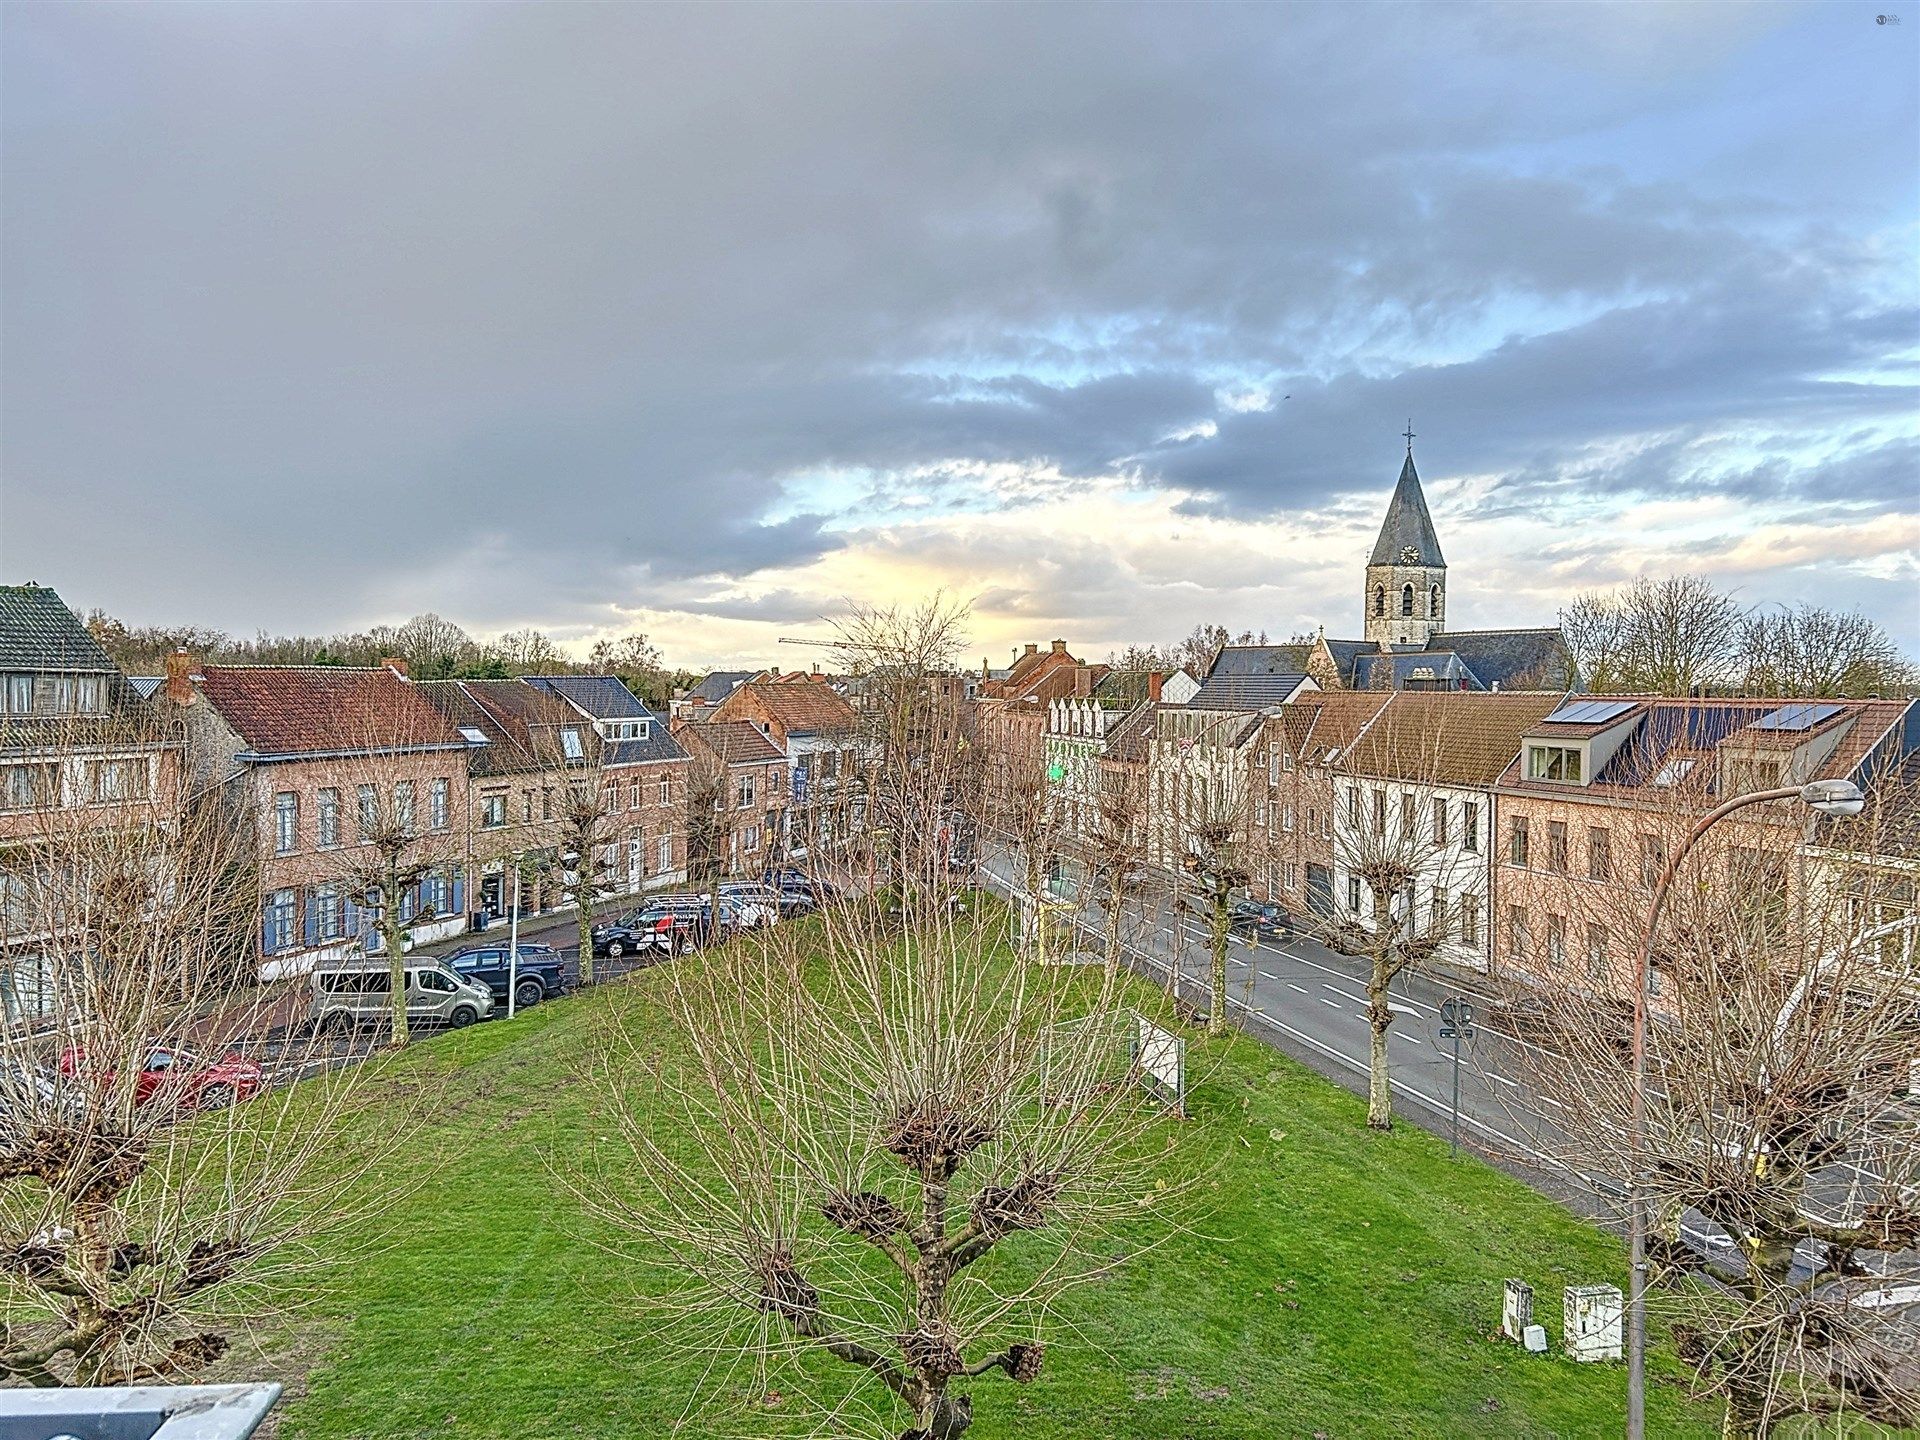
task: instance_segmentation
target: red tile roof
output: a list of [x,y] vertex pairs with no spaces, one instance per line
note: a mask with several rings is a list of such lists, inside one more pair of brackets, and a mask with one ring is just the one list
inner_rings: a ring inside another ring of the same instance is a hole
[[705,723],[683,727],[676,735],[688,748],[703,747],[712,752],[726,765],[776,762],[785,759],[784,752],[747,720],[710,720]]
[[749,700],[755,702],[788,732],[817,733],[850,732],[857,728],[857,716],[850,704],[830,687],[820,684],[767,682],[744,685],[732,692],[718,709],[716,718],[734,718],[743,713]]
[[314,666],[204,666],[197,675],[198,691],[239,735],[250,751],[264,756],[398,750],[441,745],[464,748],[465,742],[451,723],[411,685],[388,669]]

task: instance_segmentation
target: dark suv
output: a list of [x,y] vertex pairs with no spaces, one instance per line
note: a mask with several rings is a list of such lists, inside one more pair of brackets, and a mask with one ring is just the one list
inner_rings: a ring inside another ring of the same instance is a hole
[[563,959],[551,946],[535,943],[519,944],[517,967],[510,967],[508,946],[503,944],[471,946],[445,958],[445,963],[458,974],[487,986],[497,1001],[504,1003],[512,987],[516,1008],[527,1008],[542,1000],[560,995],[566,988]]
[[1291,932],[1291,918],[1287,911],[1278,905],[1246,899],[1233,901],[1229,913],[1229,927],[1231,932],[1257,940],[1283,938]]

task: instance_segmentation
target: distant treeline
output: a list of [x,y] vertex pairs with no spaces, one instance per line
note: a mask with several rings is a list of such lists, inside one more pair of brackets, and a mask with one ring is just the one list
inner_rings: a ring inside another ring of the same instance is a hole
[[643,633],[595,643],[584,662],[571,659],[547,634],[531,628],[509,632],[489,642],[475,639],[459,625],[428,611],[401,624],[319,636],[279,636],[260,631],[249,640],[215,628],[194,626],[129,626],[97,608],[86,616],[86,625],[125,673],[155,675],[163,673],[167,656],[182,648],[204,663],[369,666],[391,657],[402,659],[415,679],[487,679],[533,674],[616,673],[650,705],[665,706],[674,689],[696,681],[699,673],[667,668],[658,650]]

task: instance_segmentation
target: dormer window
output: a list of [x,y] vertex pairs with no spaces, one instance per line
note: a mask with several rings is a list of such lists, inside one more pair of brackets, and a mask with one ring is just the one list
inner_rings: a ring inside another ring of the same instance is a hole
[[563,753],[568,762],[578,762],[584,758],[584,751],[579,730],[573,727],[562,728],[560,735]]
[[1578,784],[1583,783],[1584,767],[1584,754],[1581,748],[1534,744],[1526,746],[1527,759],[1526,776],[1531,780]]

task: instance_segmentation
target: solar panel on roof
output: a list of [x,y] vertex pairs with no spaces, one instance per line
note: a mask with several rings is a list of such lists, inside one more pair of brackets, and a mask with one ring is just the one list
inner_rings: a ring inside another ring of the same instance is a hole
[[1760,730],[1797,731],[1808,729],[1840,712],[1840,705],[1803,703],[1785,706],[1768,713],[1752,723],[1749,728]]
[[1634,708],[1634,702],[1585,700],[1563,706],[1547,716],[1541,723],[1558,723],[1579,724],[1596,723],[1613,718]]

